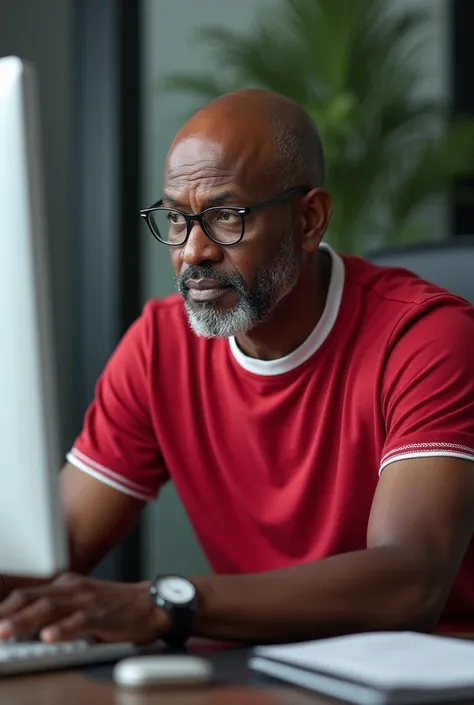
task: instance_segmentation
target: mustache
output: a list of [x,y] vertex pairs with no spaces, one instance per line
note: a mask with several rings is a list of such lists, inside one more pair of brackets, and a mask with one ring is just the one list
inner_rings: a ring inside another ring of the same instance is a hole
[[217,270],[211,265],[204,264],[202,265],[191,265],[181,274],[174,279],[179,292],[183,295],[187,293],[186,282],[190,279],[198,280],[201,279],[211,279],[220,283],[228,287],[233,288],[242,293],[246,292],[246,287],[243,279],[239,274],[224,272]]

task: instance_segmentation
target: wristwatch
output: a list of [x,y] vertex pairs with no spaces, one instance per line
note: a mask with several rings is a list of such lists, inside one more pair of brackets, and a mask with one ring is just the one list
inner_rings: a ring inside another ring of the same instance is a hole
[[170,646],[177,648],[182,647],[190,636],[192,621],[197,608],[197,592],[193,584],[187,579],[179,575],[163,575],[155,577],[150,586],[150,594],[155,604],[166,612],[171,620],[171,630],[163,639]]

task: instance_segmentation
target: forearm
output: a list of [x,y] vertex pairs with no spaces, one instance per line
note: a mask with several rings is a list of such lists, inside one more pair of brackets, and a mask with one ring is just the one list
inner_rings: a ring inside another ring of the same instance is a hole
[[428,629],[432,627],[434,593],[420,574],[420,569],[400,557],[396,550],[381,547],[333,557],[316,562],[261,574],[209,576],[194,579],[200,599],[194,626],[194,635],[214,639],[259,642],[302,640],[351,632],[393,629]]

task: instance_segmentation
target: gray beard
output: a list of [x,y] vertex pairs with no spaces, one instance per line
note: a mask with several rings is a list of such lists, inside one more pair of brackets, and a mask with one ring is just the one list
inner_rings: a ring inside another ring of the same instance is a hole
[[[183,296],[190,326],[196,335],[208,338],[225,338],[248,332],[264,319],[281,300],[291,292],[297,282],[299,274],[299,264],[291,232],[289,229],[276,255],[270,263],[263,266],[259,270],[252,290],[246,289],[242,279],[237,275],[233,275],[231,284],[237,292],[238,301],[232,309],[220,311],[215,308],[214,302],[208,302],[195,306],[186,299],[187,290],[179,276],[177,280],[178,289]],[[204,275],[215,279],[212,270]]]

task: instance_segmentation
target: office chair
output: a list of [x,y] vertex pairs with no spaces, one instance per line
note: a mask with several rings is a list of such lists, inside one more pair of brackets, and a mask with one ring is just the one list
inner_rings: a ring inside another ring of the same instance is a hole
[[366,259],[378,265],[403,267],[413,272],[422,278],[468,300],[470,303],[474,304],[474,236],[463,236],[432,243],[384,248],[370,252],[366,255]]

